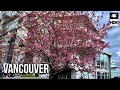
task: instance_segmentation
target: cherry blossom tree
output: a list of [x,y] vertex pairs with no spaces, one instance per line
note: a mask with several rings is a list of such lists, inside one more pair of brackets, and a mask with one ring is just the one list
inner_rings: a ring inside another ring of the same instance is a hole
[[23,50],[24,54],[28,54],[31,63],[32,63],[32,59],[30,59],[37,55],[41,57],[43,57],[43,59],[49,63],[50,71],[50,78],[53,78],[54,76],[55,75],[71,65],[72,64],[77,65],[77,66],[81,72],[86,71],[90,71],[90,69],[95,68],[95,62],[96,55],[106,47],[108,47],[108,43],[103,42],[102,40],[107,34],[107,29],[108,31],[111,27],[109,25],[109,21],[107,24],[103,24],[103,25],[99,23],[99,19],[103,17],[104,15],[102,12],[101,16],[96,16],[96,12],[92,12],[91,14],[87,11],[83,13],[76,11],[26,11],[18,14],[20,26],[26,31],[27,31],[27,35],[21,43],[24,44],[25,49]]

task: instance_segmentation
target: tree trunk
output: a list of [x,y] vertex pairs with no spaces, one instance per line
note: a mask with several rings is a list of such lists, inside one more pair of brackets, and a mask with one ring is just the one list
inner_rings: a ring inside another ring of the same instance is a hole
[[50,71],[49,75],[49,79],[55,79],[55,75],[61,72],[68,67],[69,62],[66,62],[66,65],[61,69],[57,71],[54,70],[51,63],[53,63],[49,60],[51,59],[44,53],[42,54],[47,58],[49,65]]
[[55,79],[55,76],[54,78],[55,75],[54,76],[55,73],[55,72],[50,64],[50,68],[49,79]]
[[55,79],[54,75],[52,74],[54,73],[50,73],[49,75],[49,79]]

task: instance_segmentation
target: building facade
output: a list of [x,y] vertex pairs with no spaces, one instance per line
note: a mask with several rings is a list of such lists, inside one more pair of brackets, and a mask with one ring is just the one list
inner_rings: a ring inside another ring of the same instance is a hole
[[111,56],[112,54],[110,50],[108,49],[104,49],[103,52],[100,53],[97,58],[96,63],[96,79],[110,79],[111,77],[111,67],[110,69],[111,63],[110,64],[111,60]]
[[111,60],[111,56],[112,54],[110,50],[108,49],[104,49],[98,56],[97,54],[97,59],[94,61],[96,61],[95,64],[96,62],[95,66],[96,65],[95,69],[90,72],[91,73],[87,72],[83,72],[79,71],[77,67],[72,67],[72,69],[66,70],[58,74],[57,79],[110,79],[111,77],[111,67],[110,69],[111,63],[110,64]]

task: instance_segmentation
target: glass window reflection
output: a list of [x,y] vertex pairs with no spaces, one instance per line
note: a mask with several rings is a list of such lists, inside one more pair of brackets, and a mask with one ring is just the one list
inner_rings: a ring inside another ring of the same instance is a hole
[[99,58],[97,61],[97,67],[100,68],[108,69],[109,65],[109,56],[103,53],[100,53]]

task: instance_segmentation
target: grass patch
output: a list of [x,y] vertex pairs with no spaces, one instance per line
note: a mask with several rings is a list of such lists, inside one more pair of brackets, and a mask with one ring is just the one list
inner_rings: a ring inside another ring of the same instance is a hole
[[25,74],[21,76],[19,77],[36,77],[32,74]]

